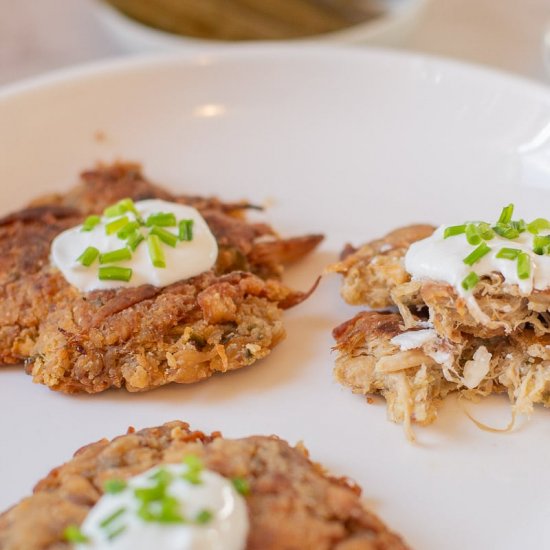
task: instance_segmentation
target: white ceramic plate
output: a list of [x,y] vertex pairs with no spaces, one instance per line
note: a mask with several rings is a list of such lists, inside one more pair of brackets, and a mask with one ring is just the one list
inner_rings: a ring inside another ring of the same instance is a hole
[[[416,221],[440,222],[492,217],[511,200],[523,216],[547,215],[550,196],[550,94],[543,88],[498,74],[435,59],[375,51],[268,48],[108,63],[12,88],[0,96],[0,205],[5,212],[20,206],[35,195],[71,186],[78,171],[100,160],[137,159],[152,178],[176,190],[273,203],[266,216],[286,235],[323,230],[328,238],[316,254],[288,273],[287,281],[306,289],[326,263],[333,261],[346,241],[360,243],[399,225]],[[332,381],[331,329],[357,311],[343,304],[338,295],[339,279],[329,276],[309,301],[287,313],[288,338],[268,359],[252,367],[189,387],[173,386],[138,395],[112,391],[93,396],[67,397],[36,385],[16,366],[0,371],[0,417],[3,421],[0,460],[0,510],[27,494],[38,479],[85,443],[124,432],[129,425],[144,427],[183,418],[204,431],[220,429],[228,436],[275,433],[293,442],[305,440],[313,456],[338,474],[346,474],[360,482],[372,507],[416,549],[534,548],[550,540],[548,483],[550,479],[550,414],[540,408],[512,434],[497,435],[480,431],[469,421],[453,399],[447,400],[435,425],[417,429],[418,445],[408,444],[400,427],[387,422],[384,403],[369,404]],[[505,397],[469,407],[484,420],[504,427],[510,415]]]

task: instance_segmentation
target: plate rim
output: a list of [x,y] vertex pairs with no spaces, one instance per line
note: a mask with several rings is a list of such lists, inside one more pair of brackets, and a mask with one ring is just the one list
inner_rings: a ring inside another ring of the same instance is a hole
[[107,76],[117,73],[123,76],[125,72],[145,70],[159,66],[184,63],[200,65],[220,63],[237,60],[264,59],[267,63],[271,59],[287,58],[304,60],[355,59],[388,60],[392,63],[422,63],[457,73],[469,73],[476,78],[485,78],[536,96],[541,100],[550,102],[550,85],[529,78],[492,67],[437,55],[380,47],[368,47],[315,43],[299,45],[269,42],[260,44],[249,44],[189,51],[159,52],[110,57],[60,68],[0,86],[0,104],[7,102],[19,96],[34,93],[39,93],[43,90],[84,80]]

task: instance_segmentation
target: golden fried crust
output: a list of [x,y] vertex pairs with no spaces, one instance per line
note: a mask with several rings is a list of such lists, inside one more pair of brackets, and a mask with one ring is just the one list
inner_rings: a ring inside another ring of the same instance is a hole
[[[139,165],[119,163],[84,172],[79,185],[64,195],[50,195],[36,200],[28,208],[5,217],[0,222],[0,363],[16,363],[29,359],[39,334],[41,322],[58,308],[65,315],[70,308],[67,300],[83,300],[85,295],[75,291],[49,263],[49,253],[52,240],[59,233],[80,223],[87,214],[101,213],[106,206],[126,197],[136,200],[158,198],[190,204],[198,208],[210,226],[219,244],[220,251],[214,271],[219,276],[236,271],[252,272],[266,279],[279,278],[285,262],[301,258],[315,247],[323,237],[316,235],[305,236],[298,239],[280,239],[267,224],[249,224],[243,216],[244,209],[251,207],[246,203],[223,203],[217,199],[183,195],[175,196],[143,178]],[[262,321],[268,319],[274,333],[273,344],[282,333],[274,320],[277,315],[271,310],[274,304],[270,304],[267,312],[258,312]],[[132,291],[117,300],[120,310],[130,306],[137,295]],[[138,293],[159,292],[141,288]]]
[[69,524],[81,524],[90,509],[101,496],[104,483],[110,479],[126,479],[160,464],[180,462],[188,454],[198,455],[208,468],[228,478],[241,477],[249,482],[250,492],[246,497],[250,523],[250,530],[246,548],[252,550],[406,550],[407,546],[398,536],[388,530],[380,520],[366,509],[360,499],[360,490],[346,479],[331,477],[318,465],[310,461],[304,448],[293,448],[277,437],[256,436],[235,440],[223,439],[218,432],[210,436],[191,430],[186,423],[172,422],[162,426],[124,435],[111,441],[103,440],[80,449],[69,462],[55,469],[36,486],[33,494],[0,516],[0,547],[4,550],[67,550],[71,547],[62,538],[63,531]]
[[197,277],[159,289],[149,286],[108,291],[98,291],[83,295],[74,290],[72,296],[56,307],[41,325],[39,337],[33,351],[33,361],[26,366],[33,379],[54,389],[69,393],[80,392],[96,393],[111,387],[124,387],[130,391],[143,391],[172,382],[193,383],[209,377],[216,372],[224,372],[246,366],[267,355],[284,336],[281,306],[288,301],[299,301],[299,295],[276,281],[265,281],[251,274],[237,272],[220,277],[208,272]]
[[391,232],[383,238],[368,243],[356,250],[348,244],[343,252],[341,261],[329,267],[328,271],[342,274],[344,278],[341,290],[341,294],[345,301],[353,305],[367,305],[374,308],[384,308],[393,305],[390,293],[397,286],[407,282],[411,279],[404,268],[403,259],[410,244],[431,235],[436,228],[429,225],[411,225]]
[[67,285],[62,278],[50,276],[49,253],[51,242],[58,233],[79,223],[80,217],[73,209],[46,206],[26,209],[6,217],[0,220],[0,363],[18,363],[28,357],[33,343],[37,336],[39,324],[47,315],[50,308],[57,302],[58,296]]
[[550,333],[550,291],[535,291],[529,296],[522,295],[516,285],[507,285],[499,273],[483,276],[469,299],[460,296],[452,286],[443,282],[430,280],[412,281],[404,266],[404,258],[409,246],[414,242],[431,234],[434,227],[418,225],[398,229],[379,239],[366,244],[356,251],[348,245],[344,250],[342,262],[329,267],[329,271],[341,273],[344,277],[341,290],[342,296],[348,303],[366,305],[373,308],[397,306],[407,328],[413,328],[417,323],[420,311],[424,310],[423,317],[429,316],[438,334],[457,343],[466,342],[469,337],[490,338],[509,335],[526,327],[534,330],[539,335]]

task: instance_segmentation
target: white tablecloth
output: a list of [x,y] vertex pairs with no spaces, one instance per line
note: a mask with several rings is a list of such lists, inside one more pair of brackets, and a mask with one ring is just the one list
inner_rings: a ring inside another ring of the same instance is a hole
[[[546,26],[550,24],[550,0],[432,0],[405,47],[411,50],[437,54],[488,65],[544,82],[550,83],[550,76],[543,63],[543,37]],[[93,11],[93,0],[0,0],[0,84],[10,82],[57,68],[97,59],[120,55],[121,51],[95,17]]]

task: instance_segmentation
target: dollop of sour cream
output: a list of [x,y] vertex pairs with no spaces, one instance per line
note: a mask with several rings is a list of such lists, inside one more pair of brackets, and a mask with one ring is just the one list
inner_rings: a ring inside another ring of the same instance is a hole
[[[210,470],[201,470],[199,481],[191,482],[184,477],[190,470],[185,464],[170,464],[154,468],[130,479],[121,491],[104,494],[89,513],[80,529],[87,541],[76,545],[77,550],[241,550],[245,549],[249,526],[248,514],[245,500],[235,489],[231,481]],[[179,514],[183,521],[147,521],[142,518],[145,500],[147,513],[161,513],[162,500],[175,502],[171,507],[171,515]],[[159,482],[159,476],[170,480],[165,486],[162,499],[154,500],[154,492]],[[149,490],[149,495],[144,495],[144,491]]]
[[[506,239],[496,234],[485,243],[492,249],[471,267],[462,261],[477,247],[468,243],[464,234],[444,238],[444,233],[447,226],[440,226],[430,237],[413,243],[409,248],[405,257],[405,268],[414,280],[431,280],[445,282],[455,287],[460,295],[467,295],[471,293],[464,289],[461,283],[470,272],[475,272],[479,277],[495,272],[502,274],[505,284],[516,284],[523,295],[530,295],[534,289],[542,290],[550,287],[550,255],[536,255],[533,249],[535,235],[527,231],[523,232],[515,240]],[[529,256],[531,265],[529,276],[524,279],[519,278],[516,261],[496,257],[502,248],[512,248],[521,250]],[[547,231],[539,235],[548,235]]]
[[[135,202],[135,208],[144,221],[151,215],[162,213],[173,213],[177,220],[193,220],[192,241],[179,240],[174,248],[163,243],[161,244],[166,260],[166,268],[155,267],[152,262],[146,239],[133,251],[131,259],[115,262],[116,266],[132,269],[132,276],[128,282],[117,280],[100,280],[98,276],[98,258],[88,268],[76,260],[88,247],[95,247],[101,253],[111,252],[126,247],[126,242],[117,236],[117,232],[107,235],[106,225],[124,216],[130,221],[136,221],[137,217],[133,212],[127,211],[118,216],[112,217],[103,216],[92,230],[84,231],[82,224],[61,233],[54,239],[51,249],[51,263],[59,269],[68,282],[83,292],[121,287],[134,287],[145,284],[162,287],[199,274],[210,269],[215,263],[218,252],[217,242],[200,213],[194,207],[156,199]],[[163,227],[165,230],[177,235],[178,227]],[[142,227],[137,230],[146,238],[149,228]]]

